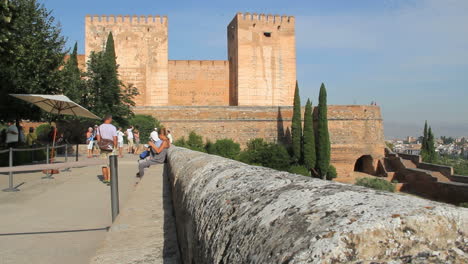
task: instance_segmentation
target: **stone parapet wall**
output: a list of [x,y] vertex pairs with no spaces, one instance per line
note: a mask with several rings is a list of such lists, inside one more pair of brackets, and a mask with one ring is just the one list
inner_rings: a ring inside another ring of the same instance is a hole
[[467,255],[468,209],[460,208],[410,196],[378,191],[362,187],[319,180],[261,167],[250,166],[242,163],[173,146],[168,153],[168,171],[171,182],[178,237],[183,263],[369,263],[373,261],[392,263],[464,263],[468,261]]
[[[133,110],[138,114],[148,114],[154,116],[165,126],[171,130],[175,139],[187,136],[192,130],[206,138],[214,141],[218,139],[230,138],[239,143],[244,147],[248,141],[254,138],[263,138],[271,142],[290,142],[293,107],[273,107],[203,106],[196,107],[171,106],[167,107],[138,107]],[[328,107],[329,129],[332,149],[331,154],[331,162],[337,169],[339,177],[347,177],[354,170],[355,161],[364,155],[370,155],[374,160],[373,166],[377,166],[377,160],[383,157],[385,146],[380,108],[376,106],[350,105],[334,105]]]

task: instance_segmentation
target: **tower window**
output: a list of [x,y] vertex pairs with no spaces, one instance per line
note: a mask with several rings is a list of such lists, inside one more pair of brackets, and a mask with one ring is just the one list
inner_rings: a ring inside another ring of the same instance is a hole
[[265,32],[263,33],[265,37],[271,37],[271,32]]
[[253,26],[254,28],[256,25],[256,23],[254,23]]

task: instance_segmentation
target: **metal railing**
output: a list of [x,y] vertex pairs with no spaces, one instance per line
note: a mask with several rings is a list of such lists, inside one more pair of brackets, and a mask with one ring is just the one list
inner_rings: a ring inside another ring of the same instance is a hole
[[[65,162],[69,161],[68,160],[68,149],[70,145],[66,144],[52,147],[48,143],[45,147],[28,148],[11,148],[4,150],[0,150],[0,154],[9,152],[9,167],[12,168],[14,164],[14,152],[24,152],[31,151],[46,150],[46,158],[45,163],[48,164],[52,161],[50,155],[51,150],[57,150],[55,149],[65,148],[64,153]],[[20,190],[14,186],[13,181],[14,181],[13,177],[14,175],[12,169],[9,173],[9,187],[2,190],[5,192],[16,192]],[[42,177],[44,179],[53,179],[53,175],[50,170],[46,170],[46,176]],[[69,168],[66,168],[65,171],[69,171]],[[76,153],[78,156],[78,151]],[[75,158],[78,160],[78,157]],[[53,156],[56,157],[57,155]]]

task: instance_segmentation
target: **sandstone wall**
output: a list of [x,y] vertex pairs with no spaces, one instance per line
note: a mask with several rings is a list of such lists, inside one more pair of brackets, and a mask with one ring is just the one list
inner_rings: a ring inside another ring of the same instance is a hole
[[231,94],[233,98],[230,105],[251,106],[285,106],[292,105],[296,78],[295,24],[294,17],[290,16],[238,13],[228,26],[228,55],[231,66],[230,75]]
[[[289,141],[292,115],[292,107],[136,107],[136,113],[153,115],[172,131],[175,139],[188,135],[191,131],[195,131],[206,139],[215,140],[229,137],[244,146],[251,139],[260,137],[272,142]],[[328,112],[329,120],[329,128],[332,147],[331,158],[332,164],[336,166],[339,177],[347,177],[353,171],[356,160],[365,155],[370,155],[373,159],[373,166],[377,168],[377,160],[383,157],[385,148],[382,122],[380,108],[376,106],[359,106],[329,106]]]
[[249,166],[242,163],[173,146],[169,151],[168,162],[176,220],[178,239],[184,263],[375,263],[467,263],[468,210],[405,195],[377,191],[363,187],[319,180],[260,167]]
[[185,60],[171,60],[168,65],[169,67],[169,105],[176,106],[208,105],[206,106],[219,105],[229,106],[229,65],[228,61],[207,61]]
[[153,16],[106,16],[92,16],[86,15],[85,26],[85,51],[87,60],[92,51],[100,51],[104,48],[109,32],[113,33],[115,45],[115,50],[119,67],[119,72],[121,80],[126,84],[132,84],[139,90],[140,95],[136,97],[135,103],[140,106],[150,105],[155,106],[168,105],[168,24],[167,17]]

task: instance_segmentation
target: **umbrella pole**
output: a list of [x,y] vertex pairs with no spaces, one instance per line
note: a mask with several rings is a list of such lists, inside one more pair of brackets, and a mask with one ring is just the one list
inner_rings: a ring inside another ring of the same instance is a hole
[[[56,126],[54,126],[54,130],[51,154],[50,155],[50,162],[48,162],[49,164],[53,163],[54,159],[55,149],[55,145],[57,130]],[[58,172],[58,170],[50,169],[48,169],[43,171],[46,175],[46,176],[42,178],[47,179],[53,179],[53,174],[57,174]]]

